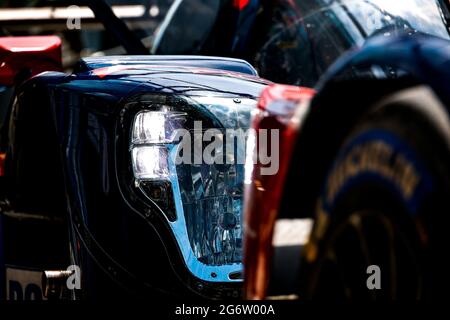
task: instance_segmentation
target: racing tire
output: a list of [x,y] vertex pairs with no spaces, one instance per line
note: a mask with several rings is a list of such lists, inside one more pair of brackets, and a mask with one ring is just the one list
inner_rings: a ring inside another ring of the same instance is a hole
[[309,242],[303,251],[300,274],[300,297],[307,299],[380,301],[430,299],[439,298],[449,284],[445,263],[448,259],[448,226],[450,210],[450,161],[448,145],[450,134],[448,116],[440,101],[429,88],[422,86],[400,91],[379,100],[353,129],[342,145],[329,170],[318,200],[315,221]]

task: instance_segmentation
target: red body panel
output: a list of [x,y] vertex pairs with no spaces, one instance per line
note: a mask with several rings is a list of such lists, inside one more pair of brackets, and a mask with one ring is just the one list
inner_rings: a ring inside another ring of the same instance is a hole
[[272,85],[264,90],[259,101],[259,107],[262,112],[254,118],[253,127],[257,132],[261,129],[280,129],[279,154],[279,171],[274,175],[261,175],[260,170],[261,166],[258,162],[253,168],[251,184],[246,185],[244,214],[246,226],[245,233],[245,253],[244,257],[245,283],[245,293],[247,299],[265,299],[270,271],[270,263],[272,248],[272,240],[274,225],[278,215],[278,210],[289,165],[301,121],[309,106],[309,102],[316,92],[312,89],[281,85]]
[[0,37],[0,84],[11,86],[15,84],[17,79],[16,76],[22,72],[26,72],[26,77],[30,77],[45,71],[62,71],[61,46],[61,41],[59,37],[55,36],[24,36],[22,37]]
[[[56,36],[24,36],[22,37],[0,37],[0,85],[11,86],[17,85],[29,78],[45,71],[62,71],[61,42],[60,38]],[[5,153],[0,153],[0,177],[4,175]],[[1,109],[6,106],[0,106]]]
[[242,10],[249,4],[250,0],[234,0],[233,2],[233,6],[239,9],[240,10]]

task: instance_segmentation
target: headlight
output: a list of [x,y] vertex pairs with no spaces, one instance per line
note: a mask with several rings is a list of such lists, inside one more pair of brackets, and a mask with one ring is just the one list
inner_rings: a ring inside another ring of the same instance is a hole
[[168,150],[166,144],[172,143],[176,130],[182,128],[184,120],[185,113],[179,112],[170,112],[164,107],[159,111],[143,111],[138,113],[135,117],[133,126],[131,142],[132,144],[132,162],[134,175],[138,182],[142,180],[168,180],[169,175],[168,160]]
[[176,130],[182,128],[185,121],[186,112],[178,112],[168,111],[168,108],[164,107],[159,111],[142,111],[136,115],[133,128],[132,139],[132,144],[159,143],[168,143],[172,142]]
[[167,150],[164,146],[135,146],[132,151],[132,158],[133,168],[134,174],[136,179],[141,180],[164,180],[168,179],[169,173],[167,157],[168,157]]
[[176,119],[183,116],[183,113],[169,113],[164,107],[159,111],[142,111],[136,114],[133,124],[131,138],[131,159],[134,177],[136,186],[153,202],[163,211],[169,221],[175,221],[176,217],[176,213],[172,187],[170,179],[170,174],[168,158],[169,154],[167,144],[171,142],[171,134],[179,125]]
[[135,121],[133,132],[132,141],[134,143],[161,143],[166,141],[166,116],[165,112],[152,112],[149,111],[145,112],[141,112],[136,116]]
[[[202,121],[203,130],[214,128],[216,133],[214,139],[225,141],[227,135],[226,128],[238,128],[247,129],[250,123],[250,112],[256,107],[256,101],[252,99],[237,99],[221,97],[211,97],[179,98],[175,101],[172,95],[170,103],[159,96],[159,103],[150,103],[135,114],[130,135],[130,147],[133,173],[136,186],[161,209],[167,218],[189,271],[199,279],[212,282],[241,281],[242,261],[242,204],[244,173],[244,163],[178,163],[176,160],[182,146],[177,130],[182,129],[190,134],[191,152],[202,152],[205,148],[206,142],[202,140],[200,147],[195,146],[195,135],[204,133],[195,130],[195,121]],[[245,145],[238,145],[232,152],[245,152]],[[227,159],[227,154],[218,152],[217,158]]]

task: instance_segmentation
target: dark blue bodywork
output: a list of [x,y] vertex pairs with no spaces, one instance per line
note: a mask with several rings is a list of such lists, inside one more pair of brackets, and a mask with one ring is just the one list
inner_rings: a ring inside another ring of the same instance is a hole
[[43,219],[24,223],[27,227],[17,226],[14,218],[8,218],[2,224],[6,232],[4,242],[6,264],[24,266],[40,270],[63,269],[72,264],[80,266],[82,273],[82,290],[76,294],[86,298],[115,298],[125,296],[197,295],[213,298],[236,297],[240,295],[239,283],[209,283],[195,277],[186,269],[181,253],[165,218],[140,202],[130,188],[129,121],[135,111],[128,110],[125,105],[129,98],[145,94],[161,94],[181,96],[209,95],[214,96],[256,99],[268,82],[257,77],[256,70],[241,60],[197,57],[129,57],[90,58],[82,61],[73,74],[46,72],[29,80],[17,90],[17,101],[12,107],[8,135],[2,139],[7,141],[6,180],[9,211],[44,217]]
[[365,67],[375,65],[385,65],[405,71],[420,82],[425,83],[432,87],[440,97],[447,105],[450,101],[450,94],[448,89],[450,86],[450,54],[450,41],[427,35],[417,34],[413,36],[405,35],[398,37],[378,37],[368,40],[362,48],[354,50],[341,58],[329,69],[318,85],[318,90],[322,90],[324,85],[347,70],[353,67]]

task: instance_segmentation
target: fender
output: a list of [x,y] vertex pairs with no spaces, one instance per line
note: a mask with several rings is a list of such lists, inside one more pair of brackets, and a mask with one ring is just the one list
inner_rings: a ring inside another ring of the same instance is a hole
[[[290,171],[283,196],[280,212],[289,212],[294,203],[297,209],[295,213],[296,217],[311,217],[315,211],[317,195],[323,183],[328,168],[343,141],[361,117],[373,106],[373,102],[394,92],[421,84],[425,84],[430,88],[426,96],[434,101],[426,111],[413,107],[414,112],[420,112],[444,141],[445,145],[450,146],[450,132],[448,128],[448,116],[450,101],[448,89],[450,85],[450,75],[447,71],[450,67],[450,42],[434,37],[419,34],[415,36],[379,37],[368,40],[362,48],[352,51],[337,61],[322,78],[317,87],[318,94],[314,98],[298,137],[292,159]],[[344,71],[354,67],[365,67],[373,65],[386,65],[406,71],[411,76],[406,79],[364,79],[338,80],[338,76]],[[300,193],[303,197],[303,201],[299,203],[296,199]]]

